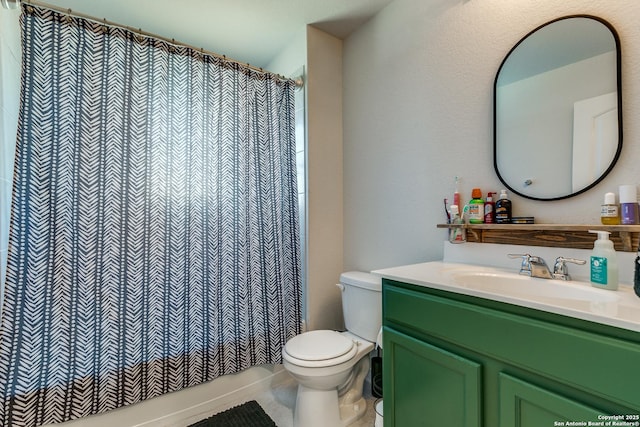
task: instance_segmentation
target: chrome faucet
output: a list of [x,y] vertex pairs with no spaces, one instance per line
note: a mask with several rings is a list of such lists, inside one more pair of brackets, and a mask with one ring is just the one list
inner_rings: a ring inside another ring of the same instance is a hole
[[571,280],[566,263],[568,262],[580,265],[584,265],[586,262],[586,260],[572,258],[558,257],[555,262],[553,276],[554,279],[569,281]]
[[551,272],[548,267],[544,259],[540,257],[527,254],[507,254],[511,258],[522,258],[522,262],[521,267],[519,274],[537,278],[541,278],[550,279],[553,277]]
[[527,254],[507,254],[511,258],[521,258],[522,260],[521,268],[519,274],[537,278],[554,279],[567,281],[571,280],[566,264],[567,262],[582,265],[587,261],[579,259],[560,257],[556,258],[553,274],[549,269],[544,259],[540,257]]

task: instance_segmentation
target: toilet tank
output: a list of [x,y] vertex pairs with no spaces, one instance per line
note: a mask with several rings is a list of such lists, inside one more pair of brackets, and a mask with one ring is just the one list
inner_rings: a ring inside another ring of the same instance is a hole
[[382,323],[381,278],[372,274],[363,272],[354,271],[342,273],[340,277],[340,287],[342,291],[342,303],[345,326],[348,331],[370,342],[375,342]]

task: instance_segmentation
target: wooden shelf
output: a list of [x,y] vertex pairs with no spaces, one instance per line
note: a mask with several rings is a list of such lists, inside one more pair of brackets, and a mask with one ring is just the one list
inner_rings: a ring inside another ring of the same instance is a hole
[[582,249],[592,249],[597,236],[588,230],[610,231],[610,238],[613,242],[615,249],[619,251],[632,252],[637,251],[640,238],[640,225],[609,225],[595,224],[591,225],[569,224],[464,224],[460,225],[438,224],[438,228],[462,227],[467,229],[467,241],[472,242],[555,247]]

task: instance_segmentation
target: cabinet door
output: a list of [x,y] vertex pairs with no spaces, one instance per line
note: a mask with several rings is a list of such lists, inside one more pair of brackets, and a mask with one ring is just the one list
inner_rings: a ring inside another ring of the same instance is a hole
[[457,355],[385,327],[383,334],[384,344],[384,427],[477,427],[481,426],[481,365]]
[[568,422],[584,422],[586,426],[589,421],[598,422],[598,415],[604,415],[603,411],[599,411],[555,393],[515,378],[502,372],[499,376],[500,400],[500,427],[529,427],[552,426],[564,426]]

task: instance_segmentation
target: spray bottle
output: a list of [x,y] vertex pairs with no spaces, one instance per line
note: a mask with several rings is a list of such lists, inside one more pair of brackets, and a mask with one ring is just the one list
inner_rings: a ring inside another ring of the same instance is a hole
[[590,260],[590,276],[592,286],[603,289],[614,290],[618,290],[618,267],[617,256],[613,244],[608,237],[610,233],[606,231],[594,230],[589,230],[590,233],[596,233],[598,237],[594,244],[594,248]]

